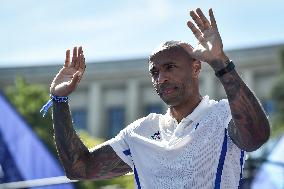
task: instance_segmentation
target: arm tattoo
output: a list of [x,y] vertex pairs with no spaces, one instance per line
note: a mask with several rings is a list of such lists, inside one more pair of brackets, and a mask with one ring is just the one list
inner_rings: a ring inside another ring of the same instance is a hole
[[233,119],[229,126],[229,134],[237,146],[244,150],[249,151],[255,150],[268,140],[270,134],[270,130],[269,123],[265,114],[260,104],[255,96],[248,87],[239,76],[237,72],[234,70],[228,73],[227,73],[220,78],[222,84],[226,92],[230,107]]
[[69,106],[67,103],[59,103],[53,102],[53,121],[56,145],[59,156],[65,170],[67,177],[71,179],[104,179],[122,175],[131,171],[131,168],[119,158],[111,146],[107,145],[102,145],[94,150],[95,151],[90,152],[80,139],[73,127],[72,123],[72,119],[70,115]]

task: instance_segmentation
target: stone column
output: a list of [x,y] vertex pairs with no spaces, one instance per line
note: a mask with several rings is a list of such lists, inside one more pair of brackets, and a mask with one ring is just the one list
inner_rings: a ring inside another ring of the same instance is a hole
[[217,86],[215,82],[215,78],[213,77],[211,73],[207,72],[204,73],[206,74],[204,78],[205,79],[204,84],[204,90],[205,94],[203,95],[209,95],[210,98],[213,99],[217,96],[214,95],[216,95],[214,91],[215,91],[215,89]]
[[103,115],[102,100],[102,88],[100,83],[92,83],[90,86],[88,94],[88,101],[87,105],[88,115],[87,122],[87,126],[89,134],[95,137],[100,137],[100,138],[104,137],[103,135],[104,127],[102,115]]
[[251,70],[245,69],[247,70],[243,70],[242,73],[242,78],[248,87],[253,91],[254,89],[254,84],[253,71]]
[[129,80],[127,84],[127,90],[126,107],[126,123],[127,125],[136,120],[137,118],[138,120],[139,112],[139,103],[141,103],[141,101],[139,101],[139,95],[140,91],[139,87],[139,83],[137,80],[131,79],[133,80]]

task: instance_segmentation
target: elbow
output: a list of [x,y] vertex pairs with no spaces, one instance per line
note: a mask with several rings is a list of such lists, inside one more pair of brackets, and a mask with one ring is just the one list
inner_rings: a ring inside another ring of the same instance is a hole
[[68,179],[73,180],[84,180],[91,179],[90,177],[86,177],[88,176],[79,172],[81,171],[66,171],[65,174]]
[[68,172],[66,172],[66,177],[71,180],[79,180],[80,178],[78,176]]
[[262,124],[262,129],[257,132],[253,133],[249,138],[250,138],[249,142],[247,142],[247,145],[244,145],[240,148],[243,150],[248,152],[252,152],[257,150],[258,149],[269,140],[270,136],[270,128],[269,124]]
[[82,172],[71,168],[66,169],[65,167],[65,174],[68,179],[73,180],[81,180],[84,176],[81,174],[80,173]]
[[74,165],[66,166],[64,166],[64,168],[65,174],[68,179],[73,180],[79,180],[86,179],[85,167],[81,166],[77,164]]

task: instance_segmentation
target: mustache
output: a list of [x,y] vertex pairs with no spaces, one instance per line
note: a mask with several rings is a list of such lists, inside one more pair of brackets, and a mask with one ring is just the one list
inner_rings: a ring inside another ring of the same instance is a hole
[[176,88],[177,86],[175,84],[171,83],[163,83],[158,85],[157,84],[156,91],[160,96],[164,91],[165,91],[170,88]]

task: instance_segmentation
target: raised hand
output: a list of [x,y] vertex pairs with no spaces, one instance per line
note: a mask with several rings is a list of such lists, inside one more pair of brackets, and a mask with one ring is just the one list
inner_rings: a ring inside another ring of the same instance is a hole
[[196,11],[190,11],[190,15],[194,21],[198,28],[195,26],[193,22],[189,21],[187,23],[188,26],[191,30],[197,39],[198,40],[198,44],[194,49],[192,53],[191,52],[192,57],[198,60],[206,62],[210,64],[216,60],[221,60],[225,62],[228,59],[225,54],[223,50],[223,46],[222,42],[213,13],[212,9],[209,9],[210,22],[207,18],[206,18],[200,8],[197,8]]
[[74,47],[72,60],[70,63],[70,50],[66,50],[66,57],[64,66],[58,73],[53,80],[50,87],[50,92],[52,95],[59,96],[67,96],[75,90],[79,83],[84,73],[85,69],[85,59],[83,53],[82,47],[79,47],[77,51],[77,47]]

